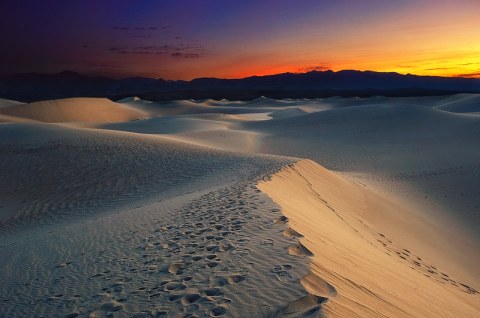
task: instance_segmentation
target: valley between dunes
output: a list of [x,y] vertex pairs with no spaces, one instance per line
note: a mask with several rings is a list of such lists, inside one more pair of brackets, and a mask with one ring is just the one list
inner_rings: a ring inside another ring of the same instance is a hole
[[0,317],[479,317],[480,312],[480,95],[460,94],[451,96],[302,99],[275,100],[262,97],[252,101],[186,100],[156,103],[133,97],[115,101],[98,98],[81,98],[25,103],[0,99]]

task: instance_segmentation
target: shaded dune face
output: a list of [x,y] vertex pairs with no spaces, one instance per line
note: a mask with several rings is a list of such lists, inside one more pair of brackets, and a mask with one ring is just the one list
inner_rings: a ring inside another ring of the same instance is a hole
[[[3,227],[12,226],[16,223],[55,222],[56,218],[66,218],[83,215],[94,215],[106,209],[112,210],[126,204],[154,197],[169,197],[188,192],[190,187],[214,176],[220,182],[233,177],[228,175],[229,166],[240,168],[249,166],[258,160],[254,157],[197,146],[155,136],[146,136],[121,132],[72,128],[63,126],[38,123],[23,124],[14,124],[0,125],[1,146],[0,157],[2,164],[2,177],[0,181],[2,204],[0,223]],[[267,167],[259,162],[258,170]],[[252,173],[258,169],[252,167]]]

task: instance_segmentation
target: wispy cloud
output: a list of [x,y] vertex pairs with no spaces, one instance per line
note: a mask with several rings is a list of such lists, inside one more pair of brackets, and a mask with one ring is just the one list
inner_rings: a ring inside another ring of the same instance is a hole
[[117,26],[111,27],[111,29],[119,31],[129,31],[131,30],[148,31],[167,30],[173,27],[171,25],[167,25],[165,26]]
[[458,74],[454,76],[456,77],[473,78],[480,78],[480,70],[476,71],[473,71],[475,72],[470,73]]
[[[146,26],[138,25],[136,26],[116,26],[111,28],[119,33],[123,40],[119,39],[122,42],[110,46],[105,49],[112,54],[126,54],[149,55],[162,55],[174,58],[201,58],[206,50],[201,45],[194,41],[185,41],[182,36],[173,33],[174,28],[172,25],[154,26]],[[136,40],[129,40],[134,37]]]
[[430,68],[424,70],[431,71],[446,70],[453,69],[453,67],[438,67],[434,68]]
[[184,53],[176,52],[171,54],[172,57],[181,58],[197,58],[201,57],[201,55],[197,53]]
[[151,45],[145,45],[133,46],[133,47],[125,45],[121,46],[112,46],[107,49],[110,53],[121,54],[138,54],[147,55],[149,54],[162,55],[162,54],[176,58],[199,58],[203,56],[204,49],[201,45],[181,43],[179,44],[173,44]]
[[470,62],[468,63],[464,63],[458,65],[464,66],[479,65],[480,65],[480,62]]
[[330,69],[330,67],[326,65],[318,65],[316,66],[311,66],[300,68],[299,67],[298,72],[302,72],[302,73],[306,72],[319,71],[325,71]]

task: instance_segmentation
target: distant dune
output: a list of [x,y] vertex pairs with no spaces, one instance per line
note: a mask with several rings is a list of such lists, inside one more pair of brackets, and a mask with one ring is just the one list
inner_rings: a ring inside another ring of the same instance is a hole
[[146,116],[143,112],[131,108],[127,106],[116,103],[104,98],[71,98],[55,100],[36,102],[28,104],[23,104],[0,108],[0,114],[31,119],[43,122],[119,122],[142,118]]
[[474,112],[480,113],[480,96],[473,94],[460,94],[444,100],[441,104],[434,108],[451,112],[462,113],[476,113]]
[[9,107],[9,106],[20,105],[24,103],[16,101],[0,98],[0,108]]

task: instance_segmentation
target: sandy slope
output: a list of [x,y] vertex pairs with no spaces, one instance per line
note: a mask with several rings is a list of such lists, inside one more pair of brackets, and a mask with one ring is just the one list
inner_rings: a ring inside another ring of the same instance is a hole
[[[0,290],[0,316],[91,317],[174,317],[182,316],[283,317],[477,317],[480,311],[479,250],[480,127],[477,95],[466,95],[401,98],[341,98],[279,101],[263,98],[248,102],[215,100],[154,103],[133,97],[116,102],[99,99],[73,99],[27,104],[11,102],[0,110],[0,199],[0,271],[4,273]],[[22,122],[32,119],[63,124]]]
[[156,116],[175,115],[181,115],[213,113],[233,114],[252,113],[263,113],[273,110],[269,105],[264,105],[264,107],[259,107],[253,108],[247,107],[243,104],[233,103],[233,106],[213,105],[207,101],[205,102],[199,102],[191,100],[185,100],[155,103],[138,99],[139,100],[130,100],[124,101],[121,103]]
[[146,117],[145,113],[131,108],[127,106],[115,103],[107,99],[101,98],[70,98],[68,99],[63,99],[30,103],[0,108],[0,114],[19,117],[32,119],[44,122],[113,122],[126,121]]
[[436,105],[435,104],[435,108],[451,112],[460,113],[471,113],[480,112],[480,96],[475,94],[459,94],[448,98],[446,98]]
[[141,121],[136,121],[124,123],[106,124],[100,127],[104,129],[124,131],[128,131],[146,134],[175,134],[179,133],[199,131],[218,130],[227,129],[226,124],[213,120],[195,118],[179,116],[164,116],[162,117],[149,119]]
[[17,122],[35,122],[37,121],[32,119],[6,115],[0,115],[0,122],[8,123]]
[[[273,176],[271,181],[260,183],[259,188],[267,194],[282,207],[282,211],[289,220],[288,224],[296,235],[301,237],[299,247],[288,249],[292,254],[312,255],[309,274],[301,279],[302,284],[309,293],[329,299],[322,308],[329,317],[474,317],[480,310],[479,293],[470,285],[479,286],[477,273],[478,249],[463,245],[461,240],[454,242],[463,235],[438,226],[444,225],[426,221],[414,213],[397,206],[357,184],[350,182],[310,161],[301,161]],[[454,273],[462,272],[461,256],[467,256],[470,267],[466,276],[470,276],[470,281],[459,281]],[[444,270],[449,266],[453,272]]]
[[[38,222],[45,218],[72,217],[72,214],[85,214],[104,210],[135,199],[144,199],[153,195],[157,198],[181,194],[191,185],[205,183],[201,180],[214,174],[219,183],[234,179],[234,175],[228,173],[233,165],[241,167],[254,161],[250,156],[224,152],[199,146],[195,146],[156,136],[147,136],[122,132],[92,130],[71,128],[64,126],[36,123],[38,124],[0,124],[2,173],[0,184],[2,203],[1,223],[5,226],[17,222]],[[252,172],[264,167],[259,163],[258,169],[249,168]]]
[[[282,229],[272,221],[281,215],[275,205],[254,187],[257,181],[293,160],[271,156],[237,154],[173,141],[161,137],[117,132],[70,128],[64,126],[43,124],[6,124],[0,126],[1,144],[2,178],[0,184],[2,200],[1,255],[2,286],[0,290],[0,316],[21,317],[36,315],[49,317],[53,316],[108,317],[113,311],[115,316],[163,316],[176,317],[181,313],[195,313],[201,316],[233,316],[256,315],[262,307],[265,312],[285,306],[306,295],[298,280],[307,270],[303,261],[286,253],[290,240],[280,235]],[[297,313],[308,308],[302,306],[292,311]]]
[[294,109],[293,114],[300,112],[308,112],[328,109],[335,107],[324,103],[322,100],[276,100],[263,97],[248,102],[221,100],[222,101],[208,100],[199,101],[191,100],[182,100],[156,103],[136,98],[128,98],[117,101],[118,102],[151,114],[152,116],[179,115],[212,114],[247,114],[251,116],[258,113],[277,113],[280,115],[283,111],[288,116],[292,111],[285,112],[285,110]]

